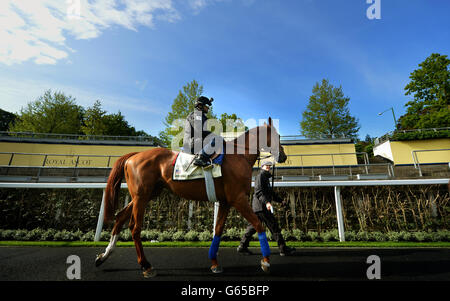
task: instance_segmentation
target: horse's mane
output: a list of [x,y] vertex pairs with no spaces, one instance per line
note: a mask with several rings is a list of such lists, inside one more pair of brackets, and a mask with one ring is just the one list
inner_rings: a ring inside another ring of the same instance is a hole
[[[260,127],[264,126],[268,126],[266,125],[260,125],[247,130],[246,131],[235,138],[230,140],[224,143],[229,144],[240,145],[242,140],[245,143],[247,143],[247,139],[246,138]],[[242,139],[243,138],[245,139]]]
[[246,131],[235,138],[227,142],[228,143],[238,144],[238,142],[242,141],[242,137],[244,136],[246,137],[252,133],[250,132],[256,131],[258,128],[263,127],[268,125],[266,124],[258,126],[257,126],[247,130]]

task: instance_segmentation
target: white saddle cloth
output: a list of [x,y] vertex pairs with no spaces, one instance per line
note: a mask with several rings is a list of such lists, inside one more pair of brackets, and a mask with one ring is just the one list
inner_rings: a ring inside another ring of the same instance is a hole
[[[202,167],[196,166],[192,163],[193,159],[195,155],[188,154],[186,153],[180,152],[177,156],[174,166],[173,175],[173,180],[187,180],[200,179],[204,179],[204,172]],[[222,176],[221,169],[221,165],[213,164],[212,170],[212,174],[213,178],[217,178]]]

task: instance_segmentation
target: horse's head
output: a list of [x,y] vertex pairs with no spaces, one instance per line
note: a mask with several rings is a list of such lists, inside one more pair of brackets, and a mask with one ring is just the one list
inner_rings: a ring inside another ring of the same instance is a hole
[[270,152],[274,157],[277,163],[283,163],[287,160],[287,156],[284,151],[284,149],[281,144],[280,141],[280,136],[277,130],[273,124],[271,117],[269,117],[268,122],[268,124],[264,123],[267,129],[267,146],[263,148],[265,149],[263,150]]

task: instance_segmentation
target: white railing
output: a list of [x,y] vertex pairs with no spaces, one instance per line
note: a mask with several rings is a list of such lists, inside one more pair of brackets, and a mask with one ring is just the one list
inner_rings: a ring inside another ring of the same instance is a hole
[[[303,158],[306,157],[319,157],[324,156],[328,157],[328,155],[331,159],[332,163],[333,174],[335,175],[335,167],[338,166],[343,166],[341,165],[336,165],[335,162],[334,158],[337,156],[353,155],[357,156],[358,155],[363,155],[364,161],[363,167],[364,165],[365,167],[366,173],[368,173],[369,159],[367,152],[356,152],[352,153],[331,153],[309,154],[295,154],[287,155],[288,159],[290,157],[300,157],[301,164],[297,165],[289,164],[289,167],[297,167],[301,168],[302,172],[302,175],[304,175],[304,168],[305,166],[303,162]],[[321,166],[311,166],[307,165],[306,167],[310,168],[319,167],[323,167]],[[344,165],[347,166],[352,166],[350,165]]]
[[[423,176],[419,161],[417,154],[419,152],[425,152],[444,151],[450,151],[450,149],[430,149],[428,150],[414,150],[411,152],[413,161],[414,163],[414,168],[418,169],[420,177],[422,177]],[[449,160],[445,163],[450,163],[450,157],[449,155]]]
[[[374,186],[397,185],[441,185],[448,184],[450,179],[410,179],[406,180],[382,180],[336,181],[296,181],[288,182],[274,181],[274,187],[334,187],[335,201],[338,226],[339,236],[341,242],[345,241],[343,216],[342,209],[341,192],[340,194],[341,187],[352,186]],[[99,241],[101,232],[103,227],[104,201],[106,183],[5,183],[0,183],[0,188],[90,188],[103,189],[102,201],[101,203],[94,240]],[[214,211],[214,220],[217,220],[218,204],[216,201]],[[122,183],[121,188],[127,188],[127,183]],[[254,182],[252,182],[252,187],[254,186]],[[215,228],[213,224],[213,229]]]

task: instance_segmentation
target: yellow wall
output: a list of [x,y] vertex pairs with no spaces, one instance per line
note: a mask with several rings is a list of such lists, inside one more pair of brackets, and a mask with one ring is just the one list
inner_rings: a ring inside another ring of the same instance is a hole
[[[450,139],[431,139],[423,140],[401,141],[390,141],[392,153],[394,160],[394,164],[414,164],[412,157],[412,151],[415,150],[443,149],[450,149]],[[446,163],[450,162],[450,151],[433,151],[431,152],[418,152],[417,154],[418,160],[420,164],[425,163]]]
[[[280,167],[289,166],[329,166],[333,165],[333,159],[334,161],[334,165],[357,165],[357,159],[355,154],[355,146],[351,143],[347,143],[345,144],[315,144],[293,145],[283,145],[286,155],[288,155],[288,160],[285,163],[277,165]],[[325,156],[305,156],[301,157],[297,156],[289,156],[290,155],[295,155],[328,154],[330,153],[354,153],[350,155],[334,155],[333,158],[329,155]]]
[[[73,156],[48,156],[46,160],[45,166],[74,166],[78,157],[73,155],[85,155],[120,156],[130,152],[137,152],[147,150],[153,147],[148,146],[125,146],[103,145],[50,144],[32,143],[0,142],[0,152],[30,153],[39,154],[56,154],[71,155]],[[354,153],[355,149],[354,144],[348,143],[344,144],[315,144],[293,145],[283,145],[286,155],[301,154],[305,155],[310,154],[343,153]],[[333,164],[331,156],[304,156],[304,158],[289,156],[286,163],[277,165],[281,167],[306,166],[329,166]],[[45,158],[43,155],[15,155],[11,164],[17,166],[42,166]],[[78,166],[83,167],[108,167],[108,157],[80,157]],[[356,154],[350,155],[333,155],[334,165],[357,165]],[[0,154],[0,165],[8,165],[11,155]],[[109,164],[110,168],[118,157],[112,157]]]
[[[79,155],[101,155],[112,156],[116,155],[120,156],[132,152],[138,152],[153,148],[149,146],[126,146],[104,145],[86,145],[64,144],[50,144],[26,143],[0,142],[0,152],[30,153],[41,154],[56,154]],[[42,166],[45,158],[43,155],[14,155],[11,165],[22,166]],[[77,156],[48,156],[46,162],[45,166],[75,166]],[[83,167],[108,167],[108,157],[92,157],[80,157],[78,166]],[[8,165],[11,155],[0,154],[0,165]],[[118,157],[112,157],[109,166],[113,166],[112,165]]]

